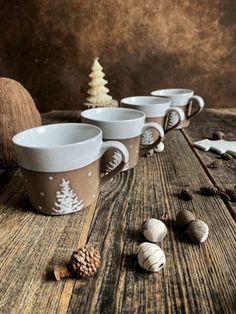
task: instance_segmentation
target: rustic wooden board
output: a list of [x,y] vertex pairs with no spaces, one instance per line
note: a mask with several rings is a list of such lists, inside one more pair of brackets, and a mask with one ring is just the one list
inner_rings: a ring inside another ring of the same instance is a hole
[[[212,181],[198,157],[182,132],[176,131],[167,135],[164,152],[149,159],[142,158],[135,169],[121,174],[105,185],[96,205],[73,215],[58,217],[42,216],[31,211],[25,193],[22,180],[18,171],[4,173],[5,182],[0,184],[0,219],[1,225],[0,268],[1,288],[0,313],[167,313],[234,313],[236,306],[235,278],[236,267],[235,263],[236,245],[236,223],[223,201],[217,197],[203,197],[198,192],[200,186],[207,185],[212,186]],[[160,273],[150,274],[142,270],[137,264],[136,255],[138,244],[144,240],[139,231],[143,221],[151,216],[162,219],[167,223],[169,234],[161,245],[167,257],[166,267]],[[50,272],[55,264],[66,262],[74,248],[84,245],[87,241],[101,250],[102,256],[102,264],[96,276],[88,280],[75,281],[71,279],[60,282],[54,281]],[[208,223],[210,230],[209,240],[202,245],[195,245],[189,242],[185,235],[178,233],[173,223],[178,209],[190,209],[201,219]],[[178,189],[188,183],[194,191],[194,199],[189,202],[182,201],[175,196]]]
[[[0,196],[0,218],[1,228],[0,235],[1,239],[0,256],[0,260],[1,268],[0,272],[1,280],[1,290],[0,313],[55,313],[58,307],[63,309],[64,303],[67,298],[66,291],[72,291],[73,281],[56,283],[51,276],[51,272],[55,264],[64,263],[69,259],[73,250],[82,245],[85,245],[89,228],[94,212],[95,204],[89,208],[78,213],[79,214],[57,217],[43,216],[32,211],[25,194],[22,178],[18,175],[11,178],[9,182],[5,186]],[[64,290],[64,297],[62,297]]]
[[[212,133],[217,130],[219,130],[225,133],[225,140],[236,140],[236,109],[219,110],[213,109],[209,109],[206,114],[202,113],[194,119],[191,122],[190,126],[183,131],[188,141],[192,142],[211,137]],[[236,158],[229,160],[222,160],[222,165],[215,169],[213,168],[209,168],[209,164],[218,159],[219,155],[211,151],[205,152],[198,149],[194,148],[197,155],[204,166],[206,171],[214,184],[216,186],[221,189],[235,188],[236,184]],[[231,212],[236,221],[236,204],[231,202],[225,201],[226,205]]]
[[[165,153],[157,155],[149,160],[142,159],[137,167],[133,170],[116,178],[101,195],[97,205],[99,209],[93,223],[93,227],[89,237],[89,243],[97,245],[102,250],[103,262],[97,277],[88,281],[76,282],[69,308],[69,313],[75,313],[79,308],[82,313],[142,313],[146,312],[155,313],[204,313],[233,312],[235,308],[236,295],[233,286],[233,279],[236,268],[234,264],[236,248],[235,223],[221,199],[204,197],[197,193],[201,185],[211,185],[211,182],[191,149],[181,133],[177,131],[167,136]],[[167,256],[167,264],[164,270],[157,274],[149,274],[141,270],[137,264],[136,253],[138,245],[143,239],[139,232],[142,221],[150,217],[156,217],[164,220],[168,226],[169,234],[161,245]],[[178,209],[190,209],[201,219],[208,223],[210,230],[209,240],[203,245],[193,245],[182,235],[176,232],[174,225],[174,220]],[[178,199],[175,195],[179,187],[188,184],[196,191],[193,202],[185,202]]]

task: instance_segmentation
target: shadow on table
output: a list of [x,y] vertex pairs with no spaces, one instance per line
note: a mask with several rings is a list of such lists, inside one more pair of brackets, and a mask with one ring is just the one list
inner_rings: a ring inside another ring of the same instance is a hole
[[133,228],[129,228],[126,234],[126,235],[131,242],[135,242],[139,244],[143,243],[141,242],[145,242],[147,241],[143,235],[142,234],[140,230],[141,229]]
[[178,242],[190,244],[193,244],[193,242],[191,241],[186,233],[186,229],[180,228],[176,225],[176,221],[173,219],[165,219],[163,221],[167,227],[168,231],[172,231],[174,236],[174,239]]
[[137,254],[125,254],[124,257],[124,267],[128,269],[137,272],[135,273],[145,274],[149,274],[147,273],[149,272],[142,268],[141,267],[138,263]]

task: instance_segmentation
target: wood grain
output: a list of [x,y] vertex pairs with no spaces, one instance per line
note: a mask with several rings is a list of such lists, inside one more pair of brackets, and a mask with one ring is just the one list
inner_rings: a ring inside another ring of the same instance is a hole
[[[213,132],[219,130],[224,132],[226,140],[236,140],[236,109],[221,109],[219,110],[211,109],[207,110],[207,114],[200,114],[197,118],[192,120],[189,128],[185,129],[184,132],[186,138],[189,142],[193,142],[201,139],[210,138]],[[233,189],[236,185],[236,157],[231,160],[222,160],[222,164],[217,168],[209,168],[209,166],[213,161],[218,159],[219,155],[212,151],[206,152],[200,150],[196,148],[194,148],[196,155],[205,168],[205,170],[210,178],[214,185],[223,190],[226,189]],[[231,202],[225,201],[226,205],[230,211],[236,221],[236,204]]]
[[[232,313],[235,307],[236,295],[233,286],[232,277],[235,271],[234,256],[236,250],[235,239],[235,223],[221,199],[204,197],[198,193],[200,186],[205,185],[212,185],[204,170],[181,133],[177,131],[167,136],[165,153],[156,155],[148,160],[142,159],[134,170],[115,179],[100,196],[97,206],[99,207],[89,238],[89,243],[98,245],[102,251],[103,261],[101,268],[96,278],[92,279],[83,286],[76,282],[68,312],[75,313],[76,309],[80,309],[81,313],[142,313],[146,312],[155,313],[214,313],[221,312]],[[168,237],[161,245],[167,257],[167,264],[163,272],[155,274],[149,274],[140,269],[137,263],[136,255],[138,244],[144,240],[139,232],[142,222],[149,217],[161,218],[166,222],[169,232]],[[192,245],[185,236],[176,231],[174,221],[176,214],[179,209],[189,209],[208,224],[210,229],[210,238],[204,245]],[[193,201],[187,202],[179,200],[176,196],[177,188],[189,184],[195,192]]]
[[[1,239],[0,254],[0,268],[1,288],[0,313],[148,313],[235,313],[236,303],[235,280],[236,224],[225,203],[218,197],[206,197],[199,194],[199,189],[201,185],[213,186],[212,181],[203,163],[192,148],[182,131],[175,131],[168,134],[165,141],[165,151],[148,159],[142,158],[135,169],[116,176],[113,180],[105,184],[95,205],[76,214],[56,217],[44,216],[33,212],[27,200],[20,171],[3,172],[0,176],[0,235]],[[138,245],[145,240],[140,233],[140,228],[143,221],[151,217],[162,219],[168,226],[168,235],[160,245],[166,254],[167,264],[161,272],[155,274],[146,272],[138,266],[136,255]],[[87,280],[68,280],[57,282],[50,276],[54,265],[66,263],[74,249],[87,243],[99,248],[102,255],[102,263],[97,275]],[[210,231],[209,239],[202,245],[192,244],[185,235],[176,230],[174,220],[179,209],[189,209],[200,219],[204,220],[209,225]],[[180,200],[176,195],[179,189],[188,183],[194,192],[194,199],[188,202]],[[58,121],[57,114],[54,119]]]
[[0,251],[1,255],[0,259],[1,267],[1,293],[2,297],[0,303],[1,313],[44,313],[42,312],[54,313],[58,310],[62,313],[68,302],[68,299],[71,293],[74,281],[70,279],[66,282],[55,282],[50,274],[55,264],[65,264],[69,259],[73,250],[79,245],[85,245],[90,224],[94,211],[94,205],[74,215],[56,217],[44,216],[33,212],[28,202],[27,202],[23,184],[21,177],[14,177],[5,187],[4,192],[0,195],[1,213],[1,246]]

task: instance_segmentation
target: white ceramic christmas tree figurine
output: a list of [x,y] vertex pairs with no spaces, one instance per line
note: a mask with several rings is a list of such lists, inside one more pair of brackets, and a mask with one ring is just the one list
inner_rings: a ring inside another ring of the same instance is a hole
[[58,209],[53,208],[54,211],[59,214],[65,214],[70,213],[81,210],[83,207],[83,200],[79,201],[77,196],[76,193],[74,193],[73,189],[70,188],[70,182],[65,180],[63,177],[61,184],[60,183],[61,190],[56,192],[56,196],[57,200],[54,204]]
[[94,61],[91,74],[88,76],[92,79],[89,83],[90,88],[89,89],[87,93],[88,93],[87,102],[83,105],[87,108],[102,107],[113,107],[118,106],[118,102],[115,100],[109,95],[108,96],[109,89],[105,86],[108,82],[108,81],[104,79],[105,73],[104,75],[103,68],[98,61],[97,57]]

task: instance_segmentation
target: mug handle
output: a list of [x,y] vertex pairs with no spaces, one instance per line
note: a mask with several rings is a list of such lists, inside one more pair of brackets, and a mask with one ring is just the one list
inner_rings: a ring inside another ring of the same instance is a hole
[[129,160],[129,153],[125,145],[117,141],[106,141],[108,142],[103,142],[101,148],[101,156],[108,150],[112,148],[118,149],[121,154],[122,158],[122,160],[118,166],[116,167],[110,172],[101,177],[101,185],[102,185],[108,181],[114,176],[122,170],[125,165]]
[[[184,110],[178,107],[171,107],[167,112],[167,114],[165,120],[164,128],[165,132],[166,133],[178,127],[185,119],[185,115]],[[169,127],[168,128],[168,124],[171,118],[171,115],[174,113],[176,113],[178,117],[178,121],[173,125]]]
[[153,122],[148,122],[150,123],[145,123],[142,130],[142,134],[147,129],[152,129],[156,130],[159,134],[159,136],[156,141],[140,149],[140,151],[139,155],[142,156],[146,154],[152,149],[162,142],[164,138],[164,131],[162,127],[162,126],[157,123]]
[[[201,96],[193,95],[189,100],[188,106],[187,113],[186,115],[187,119],[191,119],[192,118],[196,115],[201,112],[204,107],[204,101],[202,97]],[[191,114],[192,105],[192,101],[195,100],[196,100],[197,106],[198,106],[196,110]]]

